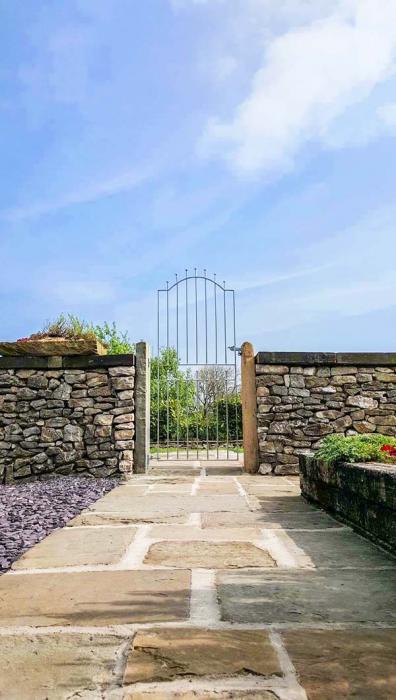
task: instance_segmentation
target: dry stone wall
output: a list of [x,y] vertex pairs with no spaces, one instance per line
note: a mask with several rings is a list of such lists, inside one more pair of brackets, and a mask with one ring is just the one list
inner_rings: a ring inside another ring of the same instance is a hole
[[377,432],[396,436],[396,354],[358,353],[341,354],[329,353],[275,353],[261,352],[256,357],[257,423],[261,473],[290,474],[298,473],[299,455],[316,450],[325,436],[333,433],[350,434]]
[[133,355],[81,358],[0,358],[0,483],[11,483],[23,480],[45,479],[57,474],[61,475],[76,474],[98,476],[127,475],[133,471],[135,359]]

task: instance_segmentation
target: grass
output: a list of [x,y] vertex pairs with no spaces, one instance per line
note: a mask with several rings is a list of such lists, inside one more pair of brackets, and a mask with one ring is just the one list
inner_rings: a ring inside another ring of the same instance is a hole
[[34,340],[49,338],[82,339],[91,340],[97,340],[97,335],[92,325],[71,314],[60,314],[55,320],[47,323],[41,331],[32,334],[29,339]]
[[72,314],[65,314],[61,313],[55,320],[49,322],[38,332],[33,334],[28,338],[20,339],[23,340],[40,340],[48,338],[61,338],[73,340],[77,340],[82,339],[87,340],[100,341],[111,355],[133,353],[135,349],[128,336],[128,333],[119,331],[115,323],[104,323],[100,325],[94,325],[90,322],[85,321]]
[[[161,447],[157,448],[154,444],[154,446],[150,447],[150,454],[154,455],[158,453],[162,454],[171,453],[176,454],[177,450],[177,446],[169,446],[169,450],[167,447]],[[229,445],[229,451],[235,453],[243,453],[243,448]],[[193,452],[197,450],[197,446],[191,443],[189,446],[189,452],[193,453]],[[206,452],[206,445],[199,445],[198,448],[199,452]],[[179,445],[179,452],[186,452],[186,445]],[[219,451],[226,451],[227,447],[223,445],[219,445]],[[213,447],[209,447],[209,451],[217,451],[217,446]]]

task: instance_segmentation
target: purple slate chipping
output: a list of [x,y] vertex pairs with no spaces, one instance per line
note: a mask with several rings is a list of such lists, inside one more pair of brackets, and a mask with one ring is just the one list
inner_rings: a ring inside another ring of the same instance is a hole
[[63,527],[66,523],[119,484],[119,480],[111,478],[61,477],[45,481],[6,486],[0,484],[0,574],[8,570],[14,561],[18,559],[22,554],[57,528]]

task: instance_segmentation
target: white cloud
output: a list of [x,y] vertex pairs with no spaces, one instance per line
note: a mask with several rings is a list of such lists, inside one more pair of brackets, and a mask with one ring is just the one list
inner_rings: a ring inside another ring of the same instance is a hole
[[[329,15],[327,2],[322,4],[323,16],[319,19],[306,18],[305,23],[293,26],[270,39],[265,47],[262,63],[253,77],[248,95],[236,108],[231,119],[211,118],[204,133],[204,146],[206,153],[224,158],[236,172],[249,174],[261,171],[265,173],[283,172],[291,169],[301,148],[311,142],[319,142],[326,147],[326,136],[336,121],[348,112],[349,108],[364,101],[376,86],[390,78],[396,71],[396,1],[382,0],[380,7],[377,0],[343,0],[333,5],[333,12]],[[272,5],[264,0],[256,6]],[[263,26],[263,34],[269,28]]]

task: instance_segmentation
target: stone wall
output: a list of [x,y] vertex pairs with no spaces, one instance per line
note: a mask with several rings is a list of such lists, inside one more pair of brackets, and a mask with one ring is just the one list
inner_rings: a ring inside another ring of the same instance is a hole
[[109,356],[34,358],[0,358],[0,483],[12,483],[17,481],[44,479],[54,475],[76,474],[97,476],[128,475],[133,470],[135,355]]
[[378,432],[396,436],[396,354],[378,353],[280,353],[259,352],[256,358],[257,424],[261,473],[289,474],[298,473],[299,455],[317,448],[324,436],[333,433],[349,434]]
[[335,514],[366,536],[396,553],[396,466],[372,464],[341,464],[329,467],[312,457],[301,455],[300,460],[300,480],[302,493],[305,498],[319,504],[330,512]]

